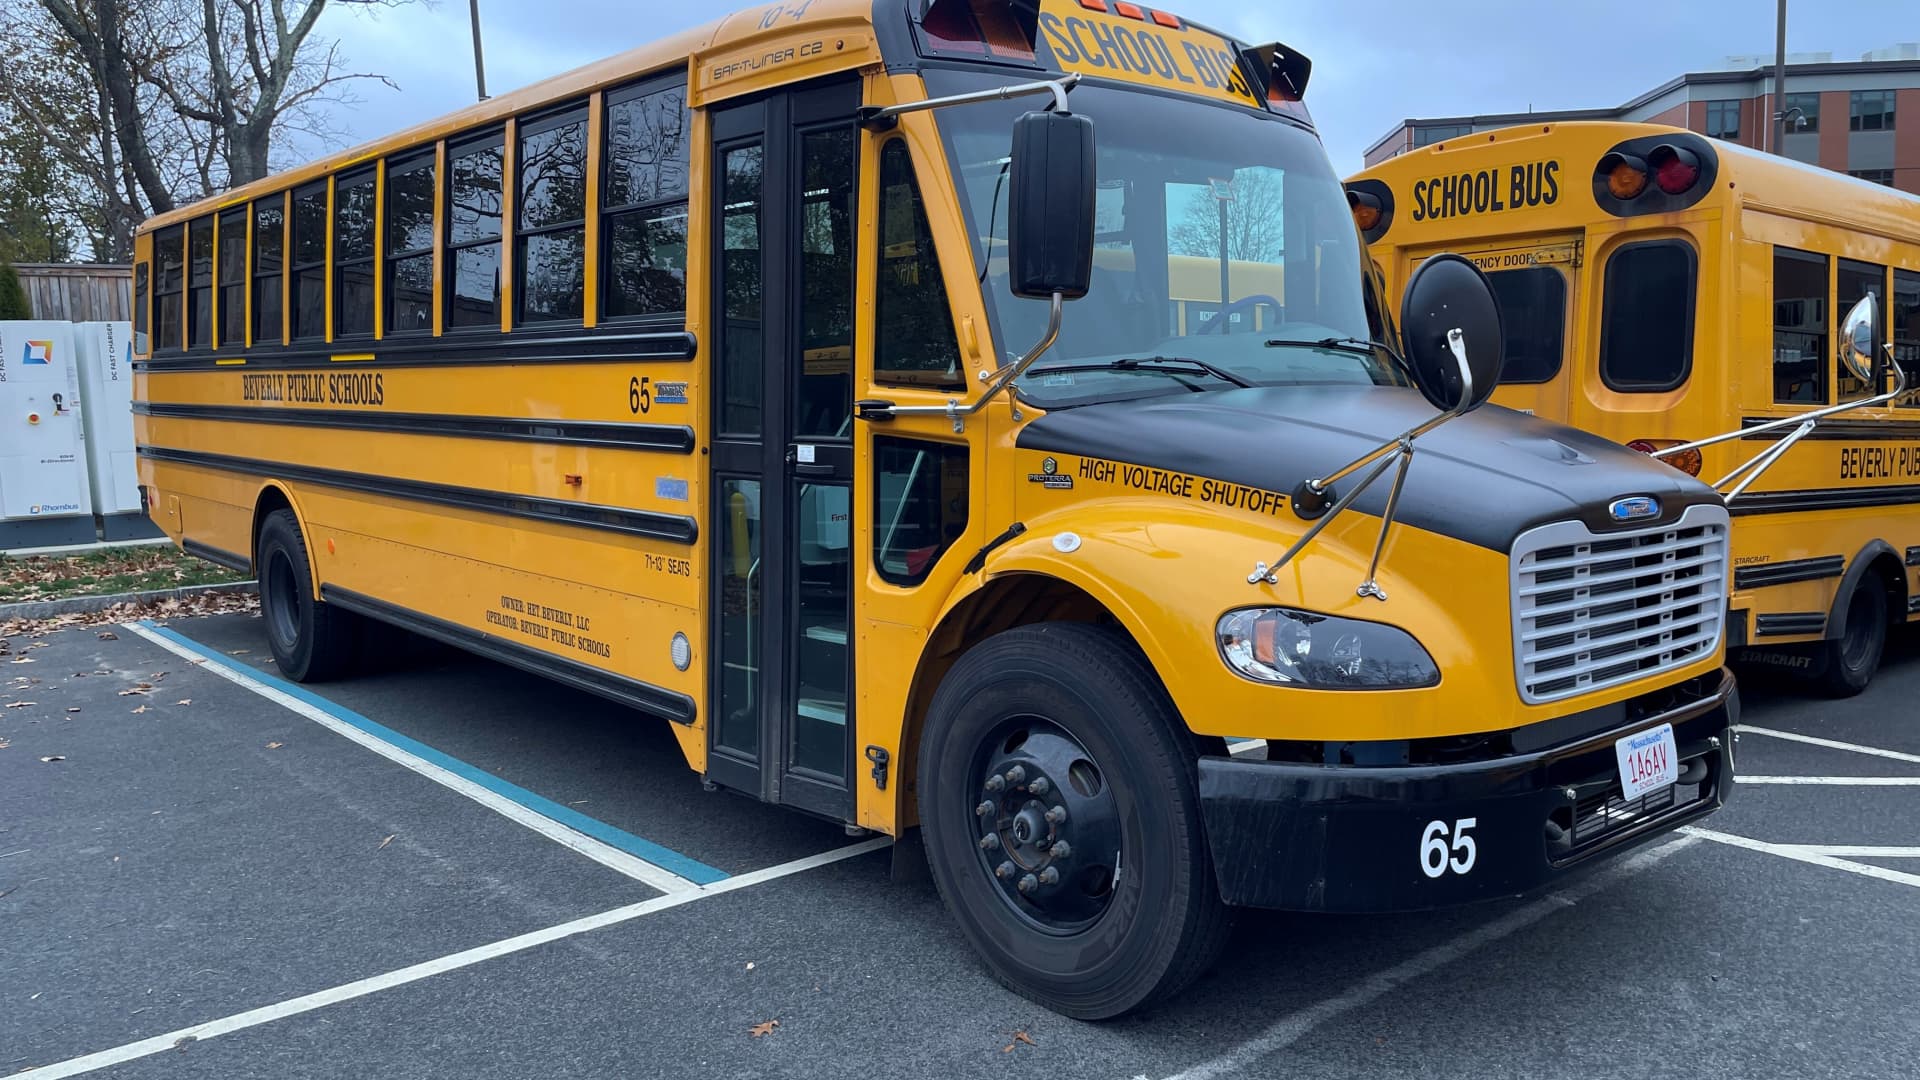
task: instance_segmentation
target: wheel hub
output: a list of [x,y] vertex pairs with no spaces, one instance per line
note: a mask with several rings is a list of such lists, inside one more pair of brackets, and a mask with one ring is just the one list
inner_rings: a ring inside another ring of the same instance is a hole
[[973,793],[981,864],[1005,900],[1026,919],[1051,932],[1072,932],[1095,920],[1109,906],[1118,869],[1121,833],[1118,805],[1102,771],[1080,743],[1057,725],[1033,717],[1016,722],[982,754],[975,768]]

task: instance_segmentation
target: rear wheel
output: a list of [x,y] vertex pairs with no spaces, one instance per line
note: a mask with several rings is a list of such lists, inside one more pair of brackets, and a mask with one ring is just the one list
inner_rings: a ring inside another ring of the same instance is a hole
[[285,676],[300,682],[322,681],[346,674],[356,655],[358,621],[352,614],[317,600],[307,550],[295,514],[284,508],[270,514],[261,528],[256,560],[263,617],[276,665]]
[[1827,653],[1825,668],[1818,681],[1823,692],[1832,697],[1849,697],[1861,693],[1871,681],[1880,663],[1886,642],[1889,620],[1887,593],[1880,579],[1870,571],[1861,577],[1848,604],[1846,619],[1840,637],[1825,644]]
[[1203,972],[1217,956],[1230,931],[1229,912],[1220,901],[1202,830],[1193,743],[1147,663],[1118,635],[1089,625],[1057,623],[1008,630],[971,649],[950,671],[932,700],[921,745],[918,790],[922,833],[935,883],[966,936],[1002,983],[1056,1011],[1086,1020],[1114,1017],[1176,992]]

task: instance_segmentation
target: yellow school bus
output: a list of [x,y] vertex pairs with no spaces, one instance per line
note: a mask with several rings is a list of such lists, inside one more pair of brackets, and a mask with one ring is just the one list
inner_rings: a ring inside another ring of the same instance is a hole
[[[1920,391],[1906,390],[1904,373],[1920,372],[1920,200],[1892,189],[1678,130],[1641,124],[1571,123],[1507,128],[1423,148],[1359,174],[1349,182],[1374,260],[1390,284],[1400,282],[1432,252],[1464,252],[1487,272],[1500,298],[1507,337],[1502,387],[1494,399],[1665,457],[1696,475],[1718,480],[1763,452],[1778,450],[1762,473],[1733,476],[1734,572],[1730,642],[1735,657],[1803,672],[1836,696],[1860,692],[1877,668],[1888,630],[1920,607]],[[1866,297],[1890,348],[1870,343],[1877,369],[1846,362],[1845,316]],[[1708,446],[1687,445],[1723,432],[1740,436]]]
[[1483,402],[1500,369],[1498,315],[1483,277],[1465,260],[1435,260],[1401,311],[1401,346],[1367,280],[1348,204],[1301,101],[1311,66],[1284,45],[1249,46],[1165,11],[1105,0],[790,0],[769,4],[153,219],[137,239],[139,475],[152,517],[187,551],[257,574],[274,658],[294,680],[347,676],[377,623],[399,626],[612,698],[671,725],[689,766],[709,784],[879,833],[918,839],[955,920],[1001,980],[1065,1014],[1105,1018],[1177,992],[1218,954],[1235,905],[1346,912],[1421,908],[1530,890],[1718,808],[1729,794],[1736,693],[1723,665],[1728,516],[1712,489],[1636,452]]

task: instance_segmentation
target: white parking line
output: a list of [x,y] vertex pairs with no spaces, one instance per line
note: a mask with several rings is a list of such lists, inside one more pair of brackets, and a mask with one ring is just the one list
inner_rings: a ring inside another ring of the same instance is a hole
[[1920,847],[1907,846],[1847,845],[1782,844],[1775,846],[1814,854],[1840,858],[1920,858]]
[[1902,777],[1874,776],[1801,776],[1779,775],[1735,775],[1735,786],[1770,785],[1857,786],[1905,787],[1910,786],[1920,786],[1920,776]]
[[1789,845],[1768,842],[1693,826],[1683,826],[1679,831],[1685,835],[1810,864],[1843,871],[1881,880],[1920,888],[1920,874],[1893,870],[1870,864],[1854,862],[1824,854],[1817,846]]
[[1755,734],[1773,738],[1906,762],[1920,764],[1920,755],[1901,752],[1774,729],[1743,724],[1736,727],[1738,732]]
[[889,838],[881,837],[686,890],[672,893],[367,978],[87,1055],[13,1074],[17,1077],[51,1080],[79,1075],[168,1051],[186,1041],[206,1040],[369,995],[703,899],[782,878],[877,850],[891,843]]
[[1239,1071],[1299,1041],[1314,1030],[1341,1015],[1368,1004],[1479,949],[1524,930],[1553,913],[1578,904],[1627,875],[1644,869],[1692,844],[1692,837],[1681,836],[1654,848],[1635,854],[1563,891],[1546,895],[1508,914],[1369,977],[1339,995],[1328,998],[1276,1020],[1259,1035],[1214,1058],[1178,1073],[1168,1080],[1207,1080]]
[[[230,682],[362,746],[600,864],[666,893],[684,892],[725,877],[723,873],[687,857],[540,798],[415,742],[418,752],[398,744],[399,737],[384,738],[371,729],[375,725],[356,714],[341,715],[294,695],[306,692],[297,687],[279,688],[263,677],[245,671],[218,654],[198,649],[172,632],[130,621],[122,627],[199,666],[201,670]],[[620,847],[582,830],[596,830],[624,844]],[[529,802],[549,807],[544,813]],[[645,859],[632,848],[654,856]]]

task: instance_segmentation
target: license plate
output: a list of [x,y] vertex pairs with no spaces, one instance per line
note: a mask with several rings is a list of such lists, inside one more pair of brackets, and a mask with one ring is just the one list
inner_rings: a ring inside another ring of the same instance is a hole
[[1619,739],[1615,744],[1623,797],[1629,801],[1674,784],[1678,777],[1677,748],[1671,724],[1663,724],[1657,727]]

